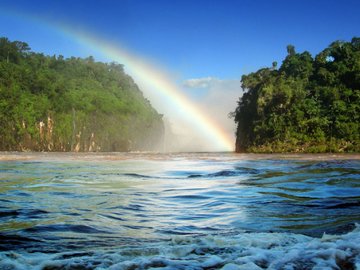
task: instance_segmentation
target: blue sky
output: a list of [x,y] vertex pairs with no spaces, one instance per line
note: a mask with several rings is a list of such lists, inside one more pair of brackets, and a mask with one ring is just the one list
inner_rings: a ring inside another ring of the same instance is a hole
[[34,50],[40,50],[48,54],[58,53],[79,55],[83,53],[77,48],[72,49],[67,47],[65,42],[55,42],[41,37],[47,29],[38,30],[19,18],[14,18],[19,22],[9,24],[9,19],[4,16],[9,10],[55,22],[65,23],[76,29],[83,29],[106,39],[119,43],[135,52],[153,59],[178,73],[185,79],[189,78],[214,77],[225,79],[239,78],[243,74],[271,64],[275,60],[280,63],[286,54],[286,45],[292,44],[300,51],[307,50],[315,54],[337,39],[348,40],[360,33],[360,0],[344,0],[340,1],[328,0],[279,1],[242,0],[237,1],[221,0],[216,1],[176,0],[171,1],[157,0],[142,0],[68,1],[38,1],[1,0],[0,5],[2,12],[0,20],[1,35],[28,42]]
[[[64,24],[74,30],[87,32],[99,38],[124,47],[137,55],[158,65],[174,78],[180,89],[201,108],[210,117],[219,123],[234,137],[235,123],[226,116],[235,109],[237,100],[242,94],[240,79],[242,75],[270,65],[276,60],[280,65],[286,54],[286,45],[293,44],[298,52],[307,50],[314,56],[335,40],[350,40],[355,36],[360,36],[360,0],[303,0],[299,1],[283,0],[219,0],[215,1],[209,0],[79,0],[0,0],[0,35],[10,39],[27,42],[34,51],[50,55],[57,55],[86,57],[92,55],[98,60],[105,60],[101,54],[73,40],[55,29],[52,25]],[[159,112],[171,117],[171,108],[164,108],[156,107]],[[156,100],[149,98],[152,103],[156,105]]]

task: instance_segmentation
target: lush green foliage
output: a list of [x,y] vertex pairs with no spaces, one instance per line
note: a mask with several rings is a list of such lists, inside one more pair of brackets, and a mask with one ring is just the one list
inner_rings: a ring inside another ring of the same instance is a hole
[[238,106],[233,115],[237,124],[237,132],[236,151],[241,152],[245,151],[258,152],[360,152],[360,38],[353,38],[351,42],[335,41],[313,59],[309,52],[296,53],[293,45],[287,46],[288,54],[278,70],[274,62],[272,68],[261,69],[254,73],[242,77],[242,86],[245,92],[238,102]]
[[163,136],[163,127],[162,116],[157,113],[143,96],[131,77],[125,74],[121,64],[96,62],[91,56],[85,59],[73,58],[65,59],[61,56],[46,56],[42,54],[31,52],[29,46],[23,42],[12,42],[5,38],[0,38],[0,150],[72,151],[116,151],[139,150],[151,150],[160,144]]

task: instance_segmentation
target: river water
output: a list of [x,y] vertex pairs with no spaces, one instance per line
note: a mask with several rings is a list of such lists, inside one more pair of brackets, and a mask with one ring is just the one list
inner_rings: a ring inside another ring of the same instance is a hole
[[0,269],[197,269],[360,269],[360,209],[360,161],[357,155],[247,155],[227,153],[186,153],[180,154],[114,153],[96,154],[2,153],[0,159]]

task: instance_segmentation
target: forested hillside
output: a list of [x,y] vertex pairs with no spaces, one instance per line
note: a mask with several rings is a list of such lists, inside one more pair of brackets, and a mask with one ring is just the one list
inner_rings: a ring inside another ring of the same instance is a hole
[[115,151],[144,150],[154,150],[162,144],[163,134],[164,129],[161,115],[156,112],[131,78],[125,74],[122,65],[113,63],[105,63],[97,62],[91,57],[84,59],[74,57],[65,59],[61,56],[46,56],[42,54],[32,52],[26,43],[17,41],[12,42],[5,38],[0,38],[0,151],[15,151]]
[[360,38],[353,38],[350,42],[336,41],[313,58],[309,52],[297,53],[292,45],[287,46],[288,54],[280,67],[274,62],[272,68],[264,68],[242,77],[241,81],[244,92],[233,115],[237,124],[236,152],[360,152]]

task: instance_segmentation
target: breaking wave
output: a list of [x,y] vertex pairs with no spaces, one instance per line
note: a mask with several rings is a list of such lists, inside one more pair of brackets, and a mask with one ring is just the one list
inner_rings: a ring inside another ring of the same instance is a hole
[[245,233],[234,235],[176,236],[167,241],[125,246],[114,248],[57,253],[30,253],[15,251],[4,252],[0,254],[0,263],[1,269],[40,269],[44,270],[77,269],[155,269],[221,269],[225,270],[248,269],[258,270],[265,269],[360,269],[360,229],[357,225],[353,231],[343,235],[324,235],[320,238],[315,238],[303,235],[287,233]]

